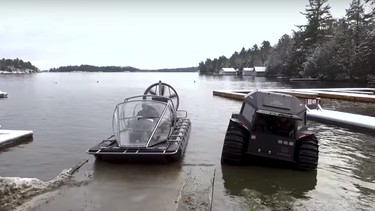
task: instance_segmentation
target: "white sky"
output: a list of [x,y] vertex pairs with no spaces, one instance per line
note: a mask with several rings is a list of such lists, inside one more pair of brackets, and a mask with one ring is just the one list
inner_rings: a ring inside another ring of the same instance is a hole
[[[87,64],[101,66],[131,66],[143,69],[152,69],[196,66],[207,58],[216,58],[222,55],[229,57],[236,51],[250,48],[255,44],[260,45],[262,41],[269,40],[273,46],[283,34],[291,34],[292,29],[296,29],[295,25],[305,24],[307,19],[299,12],[304,12],[309,0],[173,0],[75,0],[11,0],[0,0],[0,58],[20,59],[30,62],[42,70],[62,66]],[[327,0],[331,7],[331,13],[335,18],[344,16],[351,0]]]

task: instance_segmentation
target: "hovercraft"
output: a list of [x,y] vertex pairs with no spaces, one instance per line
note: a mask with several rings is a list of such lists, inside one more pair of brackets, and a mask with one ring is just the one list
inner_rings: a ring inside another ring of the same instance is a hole
[[174,162],[181,159],[186,149],[191,129],[191,123],[187,116],[186,110],[178,110],[179,104],[179,97],[175,89],[167,83],[160,82],[153,84],[146,89],[143,95],[127,98],[122,102],[116,105],[114,110],[112,122],[113,134],[112,136],[87,150],[87,153],[94,155],[96,159],[115,162],[138,161],[159,161]]

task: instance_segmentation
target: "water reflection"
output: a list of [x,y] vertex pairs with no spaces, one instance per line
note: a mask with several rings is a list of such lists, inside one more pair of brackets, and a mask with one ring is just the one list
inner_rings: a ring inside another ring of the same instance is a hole
[[325,169],[335,172],[335,174],[359,179],[366,182],[373,182],[375,179],[375,144],[373,140],[373,133],[356,133],[351,129],[346,129],[335,126],[327,125],[314,122],[310,126],[310,130],[318,131],[317,136],[320,143],[320,160],[319,167]]
[[121,180],[121,182],[130,184],[134,182],[149,183],[150,185],[154,185],[160,183],[170,183],[178,178],[181,172],[181,165],[174,163],[166,165],[162,164],[157,165],[137,164],[123,164],[111,163],[99,161],[95,161],[93,165],[93,176],[95,180],[104,180],[107,182],[113,182]]
[[[33,141],[33,137],[29,137],[31,138],[25,138],[20,140],[16,142],[12,142],[4,144],[0,144],[0,153],[15,150],[18,148],[22,148],[26,147],[26,145]],[[0,134],[1,136],[1,132]]]
[[279,168],[274,168],[255,166],[232,166],[222,165],[221,168],[224,182],[224,186],[228,194],[241,196],[245,195],[247,190],[252,190],[267,196],[271,196],[282,192],[286,193],[296,198],[302,198],[307,197],[307,193],[315,188],[317,181],[316,177],[318,172],[314,171],[301,171]]
[[[313,202],[319,198],[319,202],[314,202],[318,206],[323,207],[325,203],[335,204],[336,208],[352,210],[374,208],[373,202],[375,198],[375,155],[375,144],[373,140],[373,136],[365,133],[357,133],[352,130],[329,125],[311,122],[309,126],[310,130],[317,131],[317,136],[320,143],[320,153],[318,169],[318,187],[316,193],[312,194]],[[319,196],[324,193],[329,193],[325,199]]]
[[[1,152],[0,172],[1,176],[36,177],[45,180],[53,179],[62,169],[70,167],[86,156],[85,150],[112,133],[111,122],[114,105],[128,96],[132,96],[144,92],[145,88],[159,79],[173,85],[181,97],[181,108],[188,111],[193,127],[183,162],[190,164],[219,164],[223,140],[231,113],[240,111],[241,102],[212,96],[212,90],[221,89],[309,88],[342,87],[352,87],[345,83],[298,82],[291,83],[287,81],[260,77],[249,77],[237,78],[229,76],[217,77],[203,76],[193,73],[45,73],[21,76],[13,75],[0,77],[1,90],[9,93],[10,97],[1,100],[0,119],[2,125],[12,129],[34,130],[34,142],[24,145],[17,146]],[[241,199],[260,200],[270,205],[271,209],[274,201],[302,203],[299,210],[364,210],[373,208],[375,199],[375,139],[373,135],[360,133],[356,131],[309,121],[308,129],[315,133],[320,141],[320,154],[317,172],[304,172],[272,167],[248,166],[238,167],[218,166],[216,173],[220,175],[222,169],[224,183],[214,185],[226,189],[223,193],[215,189],[216,199],[225,202],[228,198],[236,203]],[[101,210],[114,210],[125,205],[128,210],[153,210],[159,206],[165,210],[174,210],[169,207],[163,206],[162,202],[169,200],[176,201],[175,197],[179,190],[182,172],[180,164],[157,165],[117,164],[102,162],[94,162],[92,171],[94,180],[82,194],[82,201],[91,196],[92,201],[102,204]],[[357,103],[323,99],[323,108],[365,114],[375,116],[375,104]],[[139,207],[145,204],[151,207]]]

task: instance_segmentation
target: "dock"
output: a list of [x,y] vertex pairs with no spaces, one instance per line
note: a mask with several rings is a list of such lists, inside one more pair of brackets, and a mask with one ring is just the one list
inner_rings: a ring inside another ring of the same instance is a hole
[[[235,100],[240,100],[242,101],[245,96],[250,92],[254,90],[230,90],[232,91],[226,90],[214,90],[213,93],[214,96],[218,96]],[[308,92],[304,91],[294,90],[287,90],[289,91],[278,89],[263,89],[259,91],[273,92],[282,93],[292,95],[298,98],[303,99],[314,99],[319,97],[317,93]]]
[[7,98],[8,94],[9,93],[0,91],[0,98]]
[[330,123],[337,123],[340,125],[359,128],[363,129],[374,130],[375,130],[375,119],[374,117],[356,114],[336,111],[329,110],[323,109],[312,109],[307,111],[307,115],[308,119]]
[[[371,103],[375,103],[375,88],[332,88],[328,89],[324,88],[325,89],[262,89],[259,91],[273,92],[292,95],[302,100],[307,104],[307,99],[316,99],[320,98],[345,100],[349,101]],[[316,108],[312,109],[307,108],[306,114],[308,119],[316,121],[326,122],[348,127],[353,127],[370,130],[375,130],[375,117],[356,114],[329,110],[324,109],[318,104]],[[212,95],[238,100],[243,100],[247,93],[248,93],[254,90],[214,90]]]
[[320,81],[320,79],[318,78],[291,78],[288,80],[292,82],[303,81]]
[[32,139],[33,135],[33,131],[23,130],[6,130],[0,129],[0,149],[6,147],[29,141]]
[[[375,88],[323,88],[319,89],[258,89],[261,91],[282,93],[292,95],[298,98],[306,99],[310,99],[319,97],[320,98],[344,100],[358,102],[375,103]],[[214,96],[220,96],[224,97],[238,100],[242,100],[245,95],[254,90],[214,90],[213,93]]]

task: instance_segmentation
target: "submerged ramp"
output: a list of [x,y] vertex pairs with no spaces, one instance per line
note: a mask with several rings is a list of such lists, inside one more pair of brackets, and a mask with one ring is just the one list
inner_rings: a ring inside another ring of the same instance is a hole
[[[76,171],[79,167],[86,163],[85,160],[69,170],[69,181],[64,181],[59,185],[57,190],[36,196],[19,207],[15,210],[36,210],[40,211],[61,210],[101,210],[137,210],[141,211],[145,210],[188,211],[211,211],[215,176],[215,165],[206,164],[182,164],[177,163],[169,165],[131,165],[97,161],[92,161],[87,164]],[[18,200],[12,200],[10,206],[17,206]],[[47,188],[46,192],[54,189]]]
[[0,128],[0,148],[2,148],[11,145],[16,144],[29,140],[33,137],[33,131],[19,130],[1,130]]
[[176,211],[188,211],[192,210],[207,211],[212,211],[213,194],[215,175],[215,167],[212,165],[194,165],[192,166],[185,166],[185,178],[181,189],[177,206]]
[[336,111],[321,109],[313,109],[307,111],[307,115],[308,119],[326,121],[324,122],[337,123],[347,126],[351,126],[366,129],[375,130],[375,117],[368,116],[350,113]]

